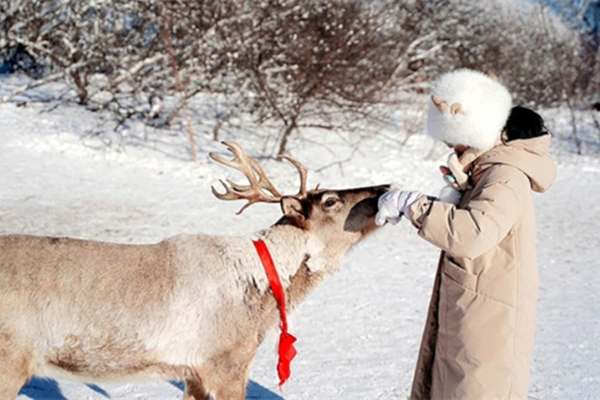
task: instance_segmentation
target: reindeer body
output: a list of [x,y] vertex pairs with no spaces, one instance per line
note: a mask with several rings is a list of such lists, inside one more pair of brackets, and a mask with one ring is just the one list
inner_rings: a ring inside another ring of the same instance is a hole
[[[200,235],[179,235],[154,245],[117,244],[74,239],[16,235],[0,237],[0,400],[11,400],[32,375],[67,378],[91,382],[155,379],[183,379],[186,384],[184,399],[208,400],[211,394],[215,400],[244,400],[249,367],[267,330],[275,326],[279,315],[277,306],[270,292],[268,279],[250,238]],[[292,309],[328,273],[336,271],[348,249],[375,228],[373,218],[377,209],[377,199],[389,186],[339,191],[311,191],[299,197],[285,197],[281,203],[285,215],[277,224],[261,233],[274,261]]]
[[[186,379],[203,369],[215,368],[223,357],[238,350],[246,353],[248,366],[267,329],[275,325],[278,316],[275,303],[267,293],[268,281],[250,239],[242,238],[196,235],[175,237],[154,245],[124,245],[71,239],[24,236],[7,236],[0,239],[0,354],[19,352],[18,365],[4,365],[0,369],[5,377],[21,370],[21,384],[32,375],[73,378],[88,381],[103,381],[146,378]],[[265,239],[286,288],[290,289],[291,280],[310,253],[307,235],[300,229],[286,225],[275,227],[265,233]],[[295,293],[305,293],[307,288],[295,288]],[[293,304],[301,299],[291,298],[289,303]]]

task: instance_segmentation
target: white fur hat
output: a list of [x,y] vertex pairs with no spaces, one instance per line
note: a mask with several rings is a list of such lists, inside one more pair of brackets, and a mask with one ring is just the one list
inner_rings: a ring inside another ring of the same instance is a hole
[[455,103],[461,103],[462,113],[441,112],[430,98],[429,102],[427,124],[427,130],[429,135],[450,144],[462,144],[480,150],[487,150],[493,147],[500,136],[510,113],[512,106],[511,95],[503,85],[484,74],[473,70],[461,69],[441,75],[432,89],[432,93],[447,103],[448,108]]

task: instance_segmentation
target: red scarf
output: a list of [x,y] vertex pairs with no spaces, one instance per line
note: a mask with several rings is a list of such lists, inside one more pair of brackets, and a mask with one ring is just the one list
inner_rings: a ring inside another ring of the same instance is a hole
[[266,244],[261,240],[253,241],[255,247],[264,267],[267,276],[275,299],[278,305],[280,312],[280,317],[281,321],[280,326],[281,331],[278,351],[279,359],[277,367],[278,374],[280,381],[279,386],[281,387],[290,376],[290,363],[297,353],[293,345],[297,338],[288,333],[286,313],[286,303],[285,294],[278,274]]

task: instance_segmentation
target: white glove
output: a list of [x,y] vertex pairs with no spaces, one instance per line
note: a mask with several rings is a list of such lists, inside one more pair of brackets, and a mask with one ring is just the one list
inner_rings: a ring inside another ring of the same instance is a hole
[[440,201],[453,204],[457,206],[460,204],[463,194],[463,192],[457,189],[452,185],[445,185],[441,190],[438,197]]
[[378,208],[379,210],[375,218],[376,225],[381,226],[387,221],[394,225],[400,221],[402,215],[408,212],[409,207],[422,196],[422,193],[418,191],[403,191],[398,189],[394,189],[383,194],[378,200]]

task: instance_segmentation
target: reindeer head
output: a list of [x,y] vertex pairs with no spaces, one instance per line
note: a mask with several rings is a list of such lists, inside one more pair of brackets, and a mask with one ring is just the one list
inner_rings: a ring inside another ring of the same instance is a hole
[[377,199],[389,189],[389,185],[339,190],[316,189],[306,190],[307,169],[297,161],[289,157],[283,157],[296,168],[300,176],[300,189],[296,195],[282,195],[269,180],[259,163],[254,159],[248,156],[238,144],[230,142],[223,142],[235,156],[231,160],[212,153],[208,155],[215,161],[241,171],[249,181],[249,185],[240,185],[229,180],[221,181],[226,193],[220,193],[213,187],[213,194],[221,200],[247,200],[246,204],[239,210],[238,215],[251,205],[258,202],[279,203],[284,215],[277,223],[293,225],[305,231],[313,232],[327,245],[352,245],[377,228],[374,222],[374,217],[377,211]]

